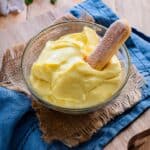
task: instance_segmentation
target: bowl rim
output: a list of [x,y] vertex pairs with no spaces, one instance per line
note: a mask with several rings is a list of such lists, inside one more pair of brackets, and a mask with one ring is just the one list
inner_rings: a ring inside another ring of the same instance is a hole
[[28,84],[28,81],[27,81],[25,76],[23,67],[25,54],[28,49],[32,43],[33,40],[37,38],[44,32],[51,28],[55,28],[60,25],[71,23],[77,23],[91,25],[97,27],[106,31],[108,28],[102,25],[96,23],[80,20],[75,20],[70,21],[65,21],[53,24],[45,28],[39,32],[29,40],[27,44],[24,49],[21,61],[21,70],[23,78],[24,81],[27,87],[31,94],[31,98],[32,97],[36,100],[41,103],[46,107],[53,110],[69,114],[83,114],[95,111],[110,103],[112,103],[115,99],[120,93],[126,84],[129,78],[130,73],[131,61],[130,56],[128,50],[128,49],[124,43],[121,47],[122,50],[123,48],[125,52],[127,57],[128,62],[127,67],[128,65],[127,73],[126,77],[119,88],[117,89],[113,95],[105,100],[105,102],[94,105],[88,107],[82,108],[69,108],[58,106],[55,105],[50,103],[45,100],[44,100],[37,95],[35,91],[30,87],[32,86]]

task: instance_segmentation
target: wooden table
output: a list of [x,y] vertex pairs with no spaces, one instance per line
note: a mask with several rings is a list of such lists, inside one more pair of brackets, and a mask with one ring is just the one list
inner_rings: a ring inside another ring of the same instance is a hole
[[[60,11],[58,10],[61,10],[61,14],[70,8],[81,0],[68,0],[70,1],[62,0],[58,0],[58,2],[54,6],[49,4],[49,0],[34,0],[34,3],[25,8],[25,9],[21,14],[17,15],[13,15],[11,14],[7,17],[0,17],[0,50],[1,48],[0,54],[1,54],[3,50],[11,46],[16,43],[26,41],[39,31],[47,26],[54,20],[56,16],[60,16]],[[128,19],[132,26],[133,26],[144,32],[145,34],[150,35],[150,30],[149,26],[150,20],[150,13],[149,15],[150,9],[149,0],[128,0],[124,1],[118,0],[102,0],[111,7],[120,17],[124,17]],[[150,110],[148,110],[133,123],[124,130],[111,142],[105,147],[105,150],[126,150],[129,139],[134,135],[146,129],[150,128]],[[55,17],[51,14],[50,14],[49,10],[54,11],[55,11]],[[37,21],[35,16],[38,16],[38,20],[40,17],[42,21]],[[48,21],[47,17],[51,17]],[[34,30],[31,30],[32,27],[34,27]],[[22,23],[22,25],[19,24]],[[41,15],[44,14],[46,15]],[[30,25],[32,24],[33,26]]]
[[[123,1],[119,0],[102,0],[109,6],[118,14],[118,16],[127,18],[131,25],[137,28],[143,32],[148,35],[150,35],[150,29],[149,25],[150,21],[150,7],[149,0],[127,0]],[[19,23],[32,18],[35,16],[42,14],[50,10],[54,11],[54,10],[58,9],[65,12],[67,10],[75,4],[83,0],[68,0],[70,1],[62,0],[58,0],[58,1],[55,6],[49,4],[49,0],[34,0],[35,2],[31,5],[28,6],[21,14],[17,15],[10,15],[6,18],[7,17],[0,17],[0,30],[12,25],[13,24]]]

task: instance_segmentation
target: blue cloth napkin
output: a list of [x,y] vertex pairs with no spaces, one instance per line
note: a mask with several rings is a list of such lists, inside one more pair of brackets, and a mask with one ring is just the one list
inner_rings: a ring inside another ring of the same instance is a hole
[[[48,144],[43,141],[41,137],[41,133],[39,129],[38,122],[34,112],[31,107],[31,103],[30,99],[26,96],[20,93],[13,91],[0,87],[0,150],[37,150],[35,149],[42,150],[48,149],[53,150],[67,150],[69,149],[60,142],[56,141]],[[117,117],[102,128],[87,142],[79,145],[79,146],[72,149],[77,150],[98,150],[102,149],[108,143],[119,133],[150,107],[150,38],[139,32],[135,29],[133,29],[133,33],[130,39],[126,43],[130,53],[132,59],[132,63],[136,65],[140,72],[144,76],[146,83],[142,89],[142,100],[132,108],[121,115]],[[96,22],[103,25],[107,27],[118,18],[112,11],[112,10],[105,5],[102,1],[98,0],[87,0],[71,9],[70,13],[71,12],[74,16],[79,17],[83,11],[87,11],[91,15],[93,16]]]

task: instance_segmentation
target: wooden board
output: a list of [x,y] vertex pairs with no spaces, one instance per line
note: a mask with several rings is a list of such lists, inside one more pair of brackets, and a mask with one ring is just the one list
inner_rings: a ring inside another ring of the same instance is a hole
[[[8,18],[0,17],[0,56],[2,56],[2,50],[3,50],[16,44],[16,43],[28,41],[28,40],[44,28],[50,25],[55,18],[61,15],[69,8],[74,4],[78,2],[77,1],[73,1],[68,3],[68,1],[64,0],[60,0],[58,4],[55,6],[53,6],[49,4],[49,0],[36,0],[35,3],[34,3],[24,10],[24,12],[19,15],[15,17],[11,15],[10,14]],[[150,28],[148,27],[150,20],[149,14],[148,14],[150,7],[148,4],[148,0],[140,0],[142,1],[136,0],[128,0],[124,1],[116,0],[104,0],[115,11],[121,16],[127,17],[132,24],[135,25],[147,33],[150,33]],[[105,150],[115,150],[119,148],[121,150],[126,150],[129,139],[135,134],[148,128],[150,128],[150,110],[146,112],[127,128],[122,132],[109,144],[105,147]],[[132,7],[133,5],[136,11],[135,10],[134,12]],[[55,15],[51,12],[55,10]],[[130,15],[132,11],[133,15]],[[24,22],[20,24],[17,24],[21,22]],[[29,21],[24,21],[27,20]]]

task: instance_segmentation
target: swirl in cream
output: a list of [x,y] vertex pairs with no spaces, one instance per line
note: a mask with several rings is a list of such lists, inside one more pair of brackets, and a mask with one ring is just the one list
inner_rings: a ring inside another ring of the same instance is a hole
[[121,67],[120,63],[118,59],[115,55],[111,58],[110,62],[105,67],[103,70],[96,70],[91,67],[84,59],[95,49],[99,41],[99,37],[93,29],[86,27],[84,27],[83,31],[79,33],[75,33],[66,35],[61,37],[55,41],[48,41],[45,46],[39,57],[33,65],[31,70],[30,79],[31,84],[33,89],[41,98],[49,103],[54,105],[59,106],[66,108],[84,108],[102,103],[108,98],[112,96],[120,86],[121,80]]

